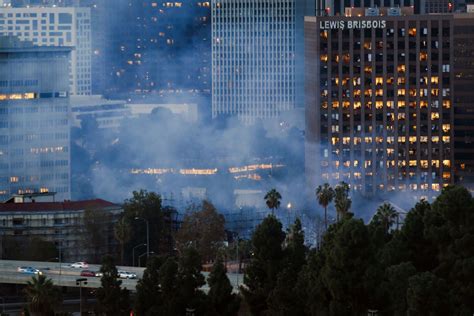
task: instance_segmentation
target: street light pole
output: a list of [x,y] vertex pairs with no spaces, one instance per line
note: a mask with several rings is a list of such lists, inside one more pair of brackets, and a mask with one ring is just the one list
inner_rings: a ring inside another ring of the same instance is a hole
[[82,316],[83,312],[82,295],[82,284],[86,285],[87,283],[87,278],[78,278],[80,279],[76,279],[76,285],[79,285],[80,291],[80,316]]
[[62,258],[61,254],[62,256],[61,247],[61,240],[58,244],[59,258],[58,256],[59,268],[59,276],[58,285],[61,285],[61,281],[62,267]]
[[135,217],[135,220],[141,219],[145,221],[146,225],[147,243],[146,241],[147,249],[147,260],[149,257],[150,252],[149,247],[149,221],[146,219],[142,217]]
[[135,266],[135,258],[134,260],[135,256],[134,258],[135,249],[141,246],[145,246],[148,244],[143,243],[138,245],[134,247],[133,246],[132,253],[132,265]]
[[[147,255],[147,253],[144,253],[138,257],[138,264],[140,268],[141,266],[141,257],[144,257],[142,256]],[[152,252],[150,253],[155,253],[153,252]]]
[[288,214],[287,219],[288,217],[287,222],[287,226],[289,230],[290,224],[290,214],[292,206],[291,202],[287,204]]

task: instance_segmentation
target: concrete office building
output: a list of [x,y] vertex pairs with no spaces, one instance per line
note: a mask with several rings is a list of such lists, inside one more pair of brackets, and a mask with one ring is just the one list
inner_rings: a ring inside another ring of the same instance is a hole
[[69,104],[68,65],[71,48],[67,47],[42,47],[34,46],[30,43],[21,42],[10,37],[0,37],[0,201],[14,194],[41,192],[57,192],[57,198],[61,200],[70,199],[70,132],[69,117],[70,111]]
[[306,171],[308,179],[308,190],[313,191],[316,186],[325,182],[336,183],[344,180],[355,190],[367,196],[372,196],[394,191],[411,192],[418,197],[430,197],[447,185],[453,183],[453,117],[453,19],[453,15],[413,15],[413,8],[381,9],[378,16],[364,16],[363,11],[355,7],[350,17],[306,17]]
[[442,13],[459,12],[465,11],[467,2],[471,0],[316,0],[317,15],[334,16],[341,15],[339,16],[345,15],[345,9],[358,8],[369,9],[369,11],[376,8],[413,7],[416,14]]
[[131,115],[131,112],[125,101],[121,100],[109,100],[104,98],[100,95],[93,95],[89,96],[71,96],[70,100],[72,115],[72,127],[80,127],[88,121],[95,120],[99,129],[112,129],[116,130],[120,127],[123,120]]
[[213,0],[211,4],[212,32],[212,116],[236,116],[246,122],[251,123],[258,119],[262,119],[278,117],[282,111],[287,111],[304,104],[304,72],[303,68],[304,44],[303,31],[304,15],[314,15],[314,2],[299,0]]
[[456,172],[456,182],[462,184],[474,192],[474,40],[474,13],[468,14],[455,14],[454,17],[454,156]]
[[[0,203],[0,227],[3,233],[0,237],[1,247],[1,258],[8,254],[3,253],[9,241],[19,241],[24,243],[34,237],[55,243],[62,261],[67,262],[100,259],[103,255],[117,253],[118,245],[113,232],[113,226],[123,212],[122,206],[100,199],[79,201],[54,201],[54,196],[45,194],[27,194],[14,196],[4,203]],[[91,233],[86,229],[84,215],[86,211],[93,212],[105,212],[96,218],[108,221],[101,223],[96,223],[103,228],[100,242],[97,246],[89,243],[86,235]]]
[[9,36],[16,36],[23,40],[32,41],[34,45],[43,46],[69,46],[74,48],[71,53],[69,66],[70,70],[69,84],[71,95],[91,95],[91,40],[90,17],[90,8],[68,7],[43,7],[35,6],[33,7],[4,7],[0,8],[0,35]]

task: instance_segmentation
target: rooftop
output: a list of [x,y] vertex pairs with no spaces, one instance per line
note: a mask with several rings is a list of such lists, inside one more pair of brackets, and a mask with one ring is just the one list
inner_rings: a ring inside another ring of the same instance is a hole
[[92,200],[74,201],[52,202],[39,202],[17,203],[0,203],[0,212],[21,212],[19,211],[28,212],[56,211],[78,211],[88,209],[98,209],[112,207],[119,207],[119,205],[113,203],[105,200],[99,199]]

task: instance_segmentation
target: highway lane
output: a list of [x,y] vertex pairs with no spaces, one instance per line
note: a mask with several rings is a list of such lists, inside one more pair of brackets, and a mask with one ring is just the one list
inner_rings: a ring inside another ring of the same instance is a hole
[[[100,277],[87,277],[79,276],[82,270],[100,271],[100,265],[89,264],[89,268],[85,269],[71,268],[69,263],[50,262],[22,261],[6,260],[0,260],[0,283],[24,284],[32,278],[32,274],[21,273],[17,271],[17,268],[22,266],[31,267],[38,269],[46,276],[52,280],[54,284],[59,286],[78,287],[75,279],[82,278],[87,278],[87,284],[83,284],[82,287],[93,288],[100,287]],[[116,270],[121,270],[135,273],[139,279],[122,279],[122,286],[134,292],[137,282],[143,275],[144,268],[124,266],[118,266]],[[234,291],[238,291],[239,286],[243,281],[243,274],[227,273],[229,279],[234,288]],[[202,287],[203,290],[208,291],[207,284]],[[206,280],[209,273],[203,272]]]

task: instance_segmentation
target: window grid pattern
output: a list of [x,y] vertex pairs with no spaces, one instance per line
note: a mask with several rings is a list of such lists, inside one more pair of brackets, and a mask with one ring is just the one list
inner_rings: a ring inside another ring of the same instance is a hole
[[244,121],[251,122],[258,118],[277,117],[281,111],[293,108],[295,101],[295,0],[213,0],[212,5],[212,96],[212,113],[214,118],[220,115],[236,115]]
[[41,7],[19,8],[5,7],[7,8],[0,8],[0,36],[18,36],[20,40],[32,41],[34,45],[41,46],[70,46],[75,48],[71,53],[69,66],[70,72],[69,81],[71,95],[91,95],[91,40],[90,17],[90,8]]

